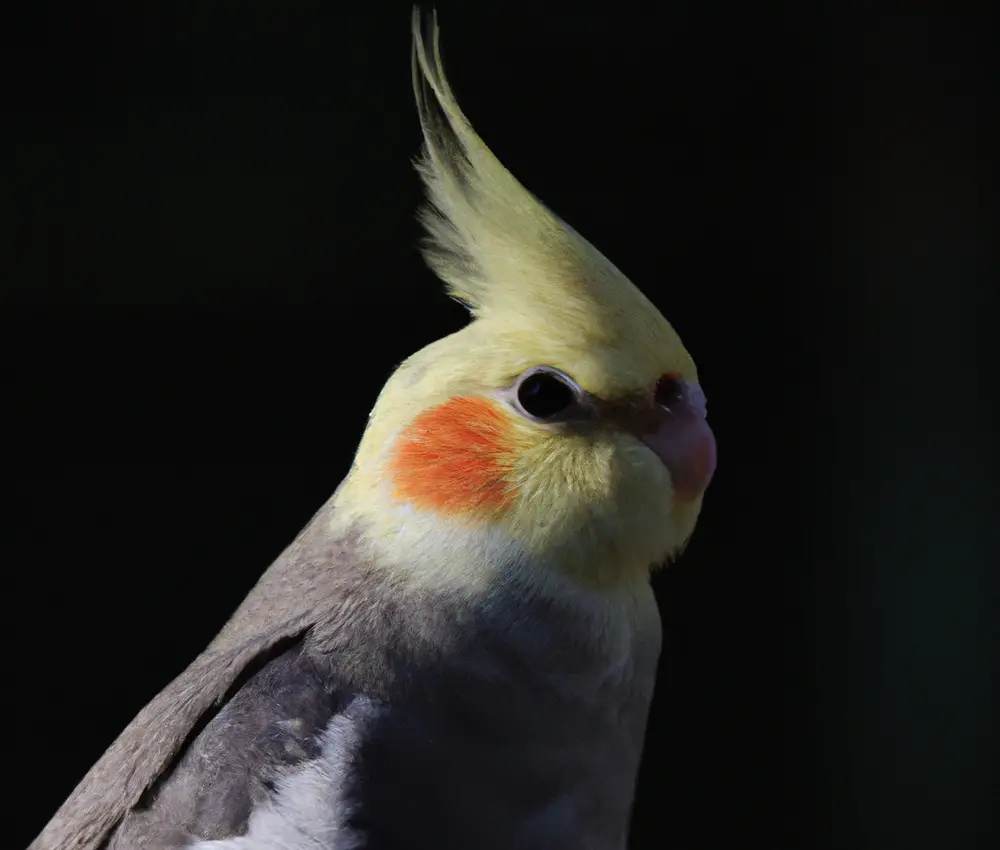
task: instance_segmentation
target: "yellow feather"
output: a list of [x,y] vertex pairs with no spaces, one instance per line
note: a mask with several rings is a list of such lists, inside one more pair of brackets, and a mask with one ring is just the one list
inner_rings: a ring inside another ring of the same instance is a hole
[[475,316],[494,325],[504,344],[572,362],[584,351],[601,356],[601,367],[584,374],[592,392],[624,390],[623,384],[645,382],[666,360],[687,377],[694,377],[693,364],[672,328],[656,308],[606,257],[524,188],[494,156],[463,115],[443,72],[436,14],[431,14],[427,45],[422,34],[419,11],[413,11],[413,56],[414,86],[424,138],[424,152],[417,165],[431,201],[421,216],[429,234],[424,256],[456,298],[468,305]]
[[518,494],[514,507],[499,516],[483,516],[475,528],[469,520],[423,514],[394,500],[387,477],[388,458],[398,435],[421,412],[457,396],[491,396],[531,366],[548,365],[565,371],[587,391],[608,399],[650,389],[665,372],[696,382],[695,365],[675,332],[657,309],[608,259],[524,188],[491,153],[460,110],[442,69],[436,16],[431,16],[426,41],[416,9],[413,18],[413,77],[425,148],[417,165],[430,201],[421,216],[429,234],[424,256],[455,297],[467,305],[475,318],[466,328],[413,354],[390,378],[377,401],[351,471],[337,495],[339,522],[365,524],[382,557],[398,556],[411,572],[436,580],[484,581],[493,560],[530,574],[546,563],[561,574],[602,586],[645,580],[650,567],[678,550],[690,534],[701,503],[674,504],[668,472],[633,436],[608,430],[575,437],[509,414],[519,450],[510,472]]

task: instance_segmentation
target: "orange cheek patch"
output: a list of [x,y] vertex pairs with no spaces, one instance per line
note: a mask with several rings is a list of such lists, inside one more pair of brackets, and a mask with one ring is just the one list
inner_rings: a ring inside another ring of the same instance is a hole
[[396,497],[424,508],[451,514],[461,514],[484,511],[495,512],[508,507],[514,494],[507,480],[513,448],[509,425],[501,409],[492,401],[474,397],[459,397],[423,412],[402,432],[390,463],[390,469]]

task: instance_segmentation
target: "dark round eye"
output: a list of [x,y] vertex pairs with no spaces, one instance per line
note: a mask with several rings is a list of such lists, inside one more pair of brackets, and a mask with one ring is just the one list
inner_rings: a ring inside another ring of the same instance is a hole
[[680,402],[683,398],[683,389],[680,380],[670,375],[665,375],[658,380],[655,391],[655,402],[659,405],[668,408]]
[[520,405],[527,414],[538,419],[549,419],[563,412],[576,401],[575,390],[557,375],[550,372],[540,371],[527,376],[520,384],[517,391],[517,398]]

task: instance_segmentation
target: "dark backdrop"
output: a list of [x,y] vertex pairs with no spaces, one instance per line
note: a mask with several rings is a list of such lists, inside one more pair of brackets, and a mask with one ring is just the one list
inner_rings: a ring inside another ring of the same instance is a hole
[[[513,173],[629,273],[673,322],[699,363],[720,445],[720,466],[686,558],[656,581],[667,637],[632,831],[634,848],[974,848],[997,846],[997,543],[992,241],[995,94],[987,70],[988,17],[933,14],[921,5],[765,3],[606,4],[558,14],[545,5],[488,11],[471,2],[441,9],[446,67],[470,118]],[[135,712],[204,646],[259,575],[341,480],[379,386],[400,359],[465,321],[417,257],[419,183],[408,165],[420,142],[409,81],[409,16],[405,4],[241,3],[35,5],[5,26],[1,241],[4,454],[2,559],[6,600],[5,705],[15,847],[26,843]]]

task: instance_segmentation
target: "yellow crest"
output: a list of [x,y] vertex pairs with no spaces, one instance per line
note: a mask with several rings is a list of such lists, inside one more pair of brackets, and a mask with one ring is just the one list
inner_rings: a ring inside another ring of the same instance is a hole
[[443,71],[436,14],[432,13],[425,34],[419,10],[413,10],[413,81],[425,146],[417,166],[428,191],[429,202],[420,215],[429,235],[423,251],[428,264],[445,282],[451,295],[467,305],[476,318],[494,321],[517,331],[573,339],[573,347],[627,353],[612,369],[626,383],[631,375],[646,382],[666,360],[681,373],[693,373],[693,366],[678,337],[654,305],[605,256],[522,186],[491,152],[460,109]]

